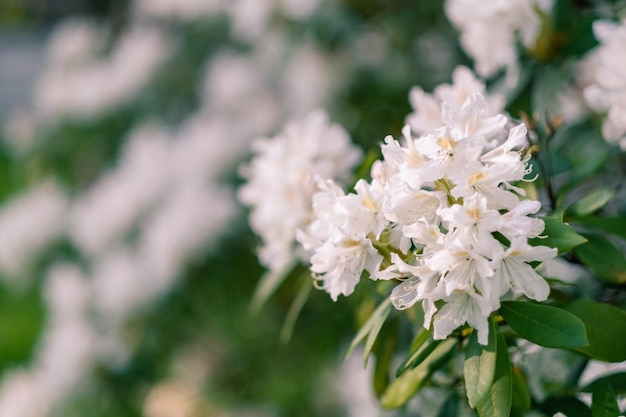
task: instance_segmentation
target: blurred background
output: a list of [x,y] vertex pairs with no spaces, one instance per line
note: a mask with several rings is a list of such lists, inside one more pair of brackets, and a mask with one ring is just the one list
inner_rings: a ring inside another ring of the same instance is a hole
[[358,296],[334,304],[325,293],[313,291],[296,323],[289,343],[280,342],[280,332],[298,288],[290,279],[261,311],[250,310],[250,299],[263,270],[254,256],[258,241],[246,224],[246,211],[237,203],[238,165],[249,158],[252,139],[277,133],[285,122],[321,106],[366,149],[390,134],[397,136],[409,107],[408,90],[416,84],[428,91],[448,79],[455,65],[468,62],[458,47],[456,34],[444,16],[442,1],[380,0],[0,0],[0,417],[70,416],[163,417],[220,416],[380,416],[360,356],[342,363],[342,356],[360,320],[351,307],[362,304]]

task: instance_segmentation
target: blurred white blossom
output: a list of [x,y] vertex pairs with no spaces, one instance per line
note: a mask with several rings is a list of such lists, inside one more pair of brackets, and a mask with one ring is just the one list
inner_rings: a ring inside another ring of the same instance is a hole
[[[68,30],[58,30],[57,35],[61,39],[51,39],[51,65],[47,67],[37,85],[35,101],[35,111],[38,117],[45,120],[61,117],[80,118],[88,118],[128,102],[143,88],[148,84],[154,71],[162,64],[170,50],[166,36],[156,29],[144,26],[133,27],[123,34],[110,54],[103,58],[95,56],[100,51],[93,48],[99,46],[82,38],[87,34],[88,39],[99,39],[97,35],[91,33],[89,27],[72,27]],[[94,56],[88,57],[88,51],[92,52]]]
[[69,395],[78,385],[90,368],[96,351],[95,338],[92,326],[87,319],[87,311],[89,300],[89,283],[78,268],[70,264],[57,264],[52,267],[48,273],[45,295],[48,312],[48,325],[35,351],[30,368],[12,370],[10,374],[4,378],[0,387],[0,417],[35,417],[46,416],[55,405]]
[[163,19],[176,19],[185,21],[189,21],[216,14],[223,8],[224,0],[138,0],[134,2],[135,12],[140,16]]
[[595,36],[601,44],[592,50],[586,58],[587,66],[591,69],[592,79],[590,83],[583,92],[587,105],[597,113],[606,114],[602,127],[602,134],[607,142],[617,144],[626,151],[626,31],[626,19],[619,23],[599,20],[594,23],[593,27]]
[[470,0],[447,0],[445,4],[445,11],[448,17],[460,32],[460,42],[467,54],[474,59],[476,72],[483,77],[492,77],[499,69],[506,69],[510,76],[515,78],[518,71],[518,56],[517,43],[530,50],[534,49],[536,43],[541,32],[543,22],[541,14],[550,15],[552,6],[554,0],[499,0],[480,3]]
[[56,183],[44,181],[19,195],[14,196],[0,208],[0,261],[0,268],[3,277],[14,276],[27,269],[36,258],[45,248],[62,235],[65,225],[65,216],[68,202],[65,194]]
[[351,142],[347,132],[339,125],[330,122],[325,112],[319,110],[311,113],[303,119],[290,122],[275,138],[257,138],[252,145],[255,155],[249,165],[242,167],[241,172],[248,182],[239,189],[239,199],[251,208],[250,222],[253,229],[262,239],[259,255],[261,262],[271,270],[278,270],[288,264],[294,255],[296,230],[304,227],[308,224],[312,212],[311,197],[317,190],[316,178],[334,178],[342,182],[347,181],[351,170],[360,159],[362,153]]

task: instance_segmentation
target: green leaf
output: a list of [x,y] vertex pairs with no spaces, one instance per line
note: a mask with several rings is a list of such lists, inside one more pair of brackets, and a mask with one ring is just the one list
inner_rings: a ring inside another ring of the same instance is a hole
[[[392,306],[389,298],[386,298],[379,306],[361,328],[352,341],[344,356],[344,360],[349,357],[359,343],[374,330],[377,335],[386,319],[391,311]],[[369,346],[370,350],[366,350],[364,354],[368,356],[371,350],[371,346]]]
[[591,411],[593,417],[617,417],[621,414],[617,403],[615,394],[611,386],[606,381],[595,388],[592,394],[592,402]]
[[436,417],[444,417],[455,416],[459,415],[459,396],[456,392],[452,392],[444,402],[441,407]]
[[502,334],[497,330],[496,353],[496,366],[494,380],[492,385],[488,393],[483,400],[478,404],[476,409],[480,417],[509,417],[512,403],[512,380],[511,367],[507,344]]
[[378,398],[383,395],[390,381],[390,377],[389,370],[394,356],[397,343],[397,335],[399,319],[396,317],[389,321],[388,325],[383,328],[380,336],[374,346],[372,350],[376,357],[374,372],[374,390]]
[[268,271],[261,277],[253,295],[250,308],[254,313],[259,312],[261,308],[290,274],[296,265],[295,261],[278,270],[272,271],[273,270]]
[[558,249],[559,254],[563,253],[576,247],[586,242],[586,239],[582,236],[575,232],[573,228],[567,224],[551,217],[541,217],[545,224],[545,228],[541,237],[528,240],[531,245],[538,246],[542,245]]
[[531,397],[526,379],[521,370],[517,366],[512,366],[512,409],[522,412],[530,410],[531,406]]
[[428,333],[425,333],[426,339],[425,341],[418,344],[418,346],[411,354],[403,364],[401,364],[396,373],[396,376],[400,376],[404,372],[409,369],[412,369],[419,365],[422,361],[430,355],[433,351],[443,340],[434,340],[432,334]]
[[626,394],[626,372],[619,372],[617,373],[609,374],[595,380],[581,389],[581,391],[586,392],[592,392],[597,386],[606,382],[611,386],[616,394]]
[[622,284],[626,283],[626,259],[623,251],[618,248],[605,237],[595,234],[583,234],[588,242],[574,249],[576,256],[596,274],[600,277],[608,282],[618,284]]
[[578,300],[565,306],[566,310],[575,315],[584,323],[587,332],[588,346],[574,349],[596,359],[609,362],[620,362],[626,360],[626,343],[624,342],[626,333],[626,312],[614,306],[608,304],[595,302],[590,300]]
[[592,417],[591,411],[585,404],[575,397],[550,397],[541,404],[541,409],[549,415],[552,415],[560,412],[564,414],[568,417]]
[[370,330],[367,336],[367,339],[365,344],[363,361],[364,363],[364,367],[367,366],[369,355],[375,343],[385,321],[388,315],[391,310],[390,306],[387,310],[387,313],[380,317],[383,319],[376,320],[373,322]]
[[616,235],[626,239],[626,217],[585,217],[576,219],[576,223],[585,226],[598,229],[608,233]]
[[406,403],[426,382],[433,371],[437,369],[449,359],[457,344],[457,340],[453,338],[448,338],[440,342],[432,353],[416,367],[405,372],[398,378],[393,381],[387,388],[381,399],[381,403],[383,407],[391,409],[400,407]]
[[496,327],[490,318],[488,344],[484,346],[478,343],[477,335],[476,331],[472,332],[465,352],[464,371],[464,377],[467,397],[470,405],[473,408],[482,401],[489,391],[494,381],[496,362]]
[[501,304],[500,313],[514,331],[522,337],[541,346],[553,348],[568,348],[585,346],[588,344],[584,323],[574,315],[560,308],[521,301],[506,301]]
[[311,279],[307,278],[303,280],[303,281],[286,316],[279,338],[282,343],[288,343],[292,337],[296,322],[310,294],[313,284]]
[[613,190],[604,188],[595,190],[575,203],[566,210],[566,215],[578,217],[587,216],[603,208],[614,196]]

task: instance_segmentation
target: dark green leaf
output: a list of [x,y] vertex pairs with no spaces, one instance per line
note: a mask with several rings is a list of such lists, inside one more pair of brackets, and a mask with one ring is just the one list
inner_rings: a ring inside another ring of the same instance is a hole
[[438,412],[437,417],[445,417],[456,416],[458,415],[459,401],[459,397],[456,392],[452,392],[448,398],[445,401]]
[[610,386],[606,381],[604,383],[597,385],[594,390],[592,396],[592,402],[591,411],[593,417],[617,417],[621,414],[616,399],[615,394]]
[[550,397],[541,404],[541,409],[549,415],[552,415],[560,412],[564,414],[568,417],[592,417],[590,409],[581,401],[575,397]]
[[467,397],[471,407],[475,408],[478,403],[480,403],[490,390],[494,380],[496,361],[496,328],[492,320],[490,320],[488,344],[484,346],[478,343],[477,335],[476,331],[472,332],[468,344],[466,348],[464,366],[464,377]]
[[368,358],[371,351],[375,343],[383,325],[388,315],[392,308],[387,308],[385,314],[381,316],[380,320],[375,320],[372,324],[371,328],[368,334],[367,339],[365,344],[363,360],[364,364],[364,367],[367,366]]
[[626,372],[620,372],[607,375],[595,380],[583,388],[581,391],[588,392],[592,392],[597,386],[606,382],[611,386],[616,394],[626,394]]
[[511,367],[507,345],[505,340],[501,333],[497,330],[496,353],[496,366],[494,380],[489,392],[485,397],[482,402],[477,405],[477,412],[480,417],[509,417],[512,403],[512,380]]
[[424,342],[419,344],[419,346],[407,359],[397,370],[396,376],[400,375],[407,370],[415,368],[417,366],[432,353],[435,348],[443,341],[441,340],[434,340],[431,334],[427,333],[428,336]]
[[457,341],[453,338],[449,338],[442,341],[437,346],[431,354],[416,367],[405,372],[390,384],[381,399],[381,404],[386,408],[396,408],[400,407],[406,403],[425,383],[434,370],[438,369],[441,365],[447,361],[457,345]]
[[[352,341],[344,356],[344,359],[348,357],[354,350],[359,343],[374,330],[377,334],[390,312],[392,307],[390,299],[386,298],[378,307],[359,331]],[[366,350],[365,355],[369,355],[369,351]]]
[[599,229],[599,230],[619,236],[626,239],[626,217],[585,217],[576,219],[576,223],[585,226]]
[[597,189],[592,192],[575,203],[566,210],[566,215],[574,216],[578,217],[583,216],[587,216],[601,209],[614,197],[614,193],[609,189]]
[[558,220],[551,217],[541,217],[545,224],[545,228],[540,238],[529,239],[529,243],[535,246],[539,246],[541,245],[559,249],[558,250],[559,254],[567,251],[586,242],[585,238],[575,232],[572,227]]
[[313,284],[311,279],[307,277],[303,280],[294,300],[286,316],[280,335],[280,341],[283,343],[288,343],[292,337],[296,322],[310,294]]
[[586,346],[588,343],[583,322],[574,315],[560,308],[521,301],[506,301],[501,304],[500,314],[517,334],[526,339],[541,346],[555,348],[569,348]]
[[517,366],[512,366],[512,408],[518,411],[522,412],[530,410],[531,404],[531,396],[528,387],[526,379],[521,370]]
[[272,271],[268,271],[261,277],[253,295],[251,303],[251,308],[253,312],[258,312],[269,298],[274,294],[277,289],[291,273],[295,266],[295,262],[293,262],[280,269]]
[[609,282],[619,284],[626,283],[626,259],[623,252],[604,237],[596,234],[583,234],[588,242],[574,249],[576,256],[596,274],[603,279]]
[[587,332],[588,346],[574,349],[596,359],[609,362],[620,362],[626,360],[626,345],[625,341],[626,329],[626,312],[614,306],[608,304],[595,302],[590,300],[578,300],[565,306],[568,311],[575,315],[584,323]]
[[398,320],[396,316],[395,318],[389,321],[387,326],[383,328],[372,350],[376,357],[376,362],[374,370],[374,390],[378,399],[384,393],[389,383],[389,371],[395,352],[397,342]]

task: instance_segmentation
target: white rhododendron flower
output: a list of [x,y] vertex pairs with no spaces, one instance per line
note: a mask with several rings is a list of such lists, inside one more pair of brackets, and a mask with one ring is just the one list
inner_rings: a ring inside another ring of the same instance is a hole
[[452,74],[452,84],[443,84],[436,87],[432,94],[424,92],[422,88],[418,86],[413,87],[409,94],[409,101],[414,111],[407,116],[406,120],[415,134],[423,134],[432,132],[443,125],[441,110],[441,106],[443,102],[456,111],[460,109],[469,96],[474,93],[480,93],[485,95],[488,114],[492,116],[503,112],[506,101],[504,96],[496,93],[487,95],[485,84],[475,76],[469,68],[459,65]]
[[309,225],[312,209],[312,196],[319,188],[318,176],[325,179],[336,179],[341,183],[347,180],[352,169],[361,158],[361,151],[352,145],[348,134],[340,125],[331,123],[323,111],[318,110],[311,113],[302,120],[289,123],[282,132],[273,139],[259,138],[252,145],[256,155],[249,165],[242,169],[242,175],[249,181],[239,189],[240,200],[251,208],[250,222],[253,229],[263,240],[258,253],[262,263],[270,269],[277,270],[286,266],[295,255],[307,260],[307,256],[303,253],[294,254],[296,231]]
[[591,51],[585,60],[585,66],[591,71],[592,81],[583,91],[584,100],[590,108],[598,113],[607,114],[602,126],[603,136],[607,142],[619,144],[622,150],[626,150],[626,19],[620,24],[608,21],[595,21],[593,27],[595,36],[601,44]]
[[525,199],[523,190],[515,186],[515,182],[525,180],[530,171],[523,155],[527,146],[526,127],[522,124],[514,126],[504,114],[494,114],[482,93],[471,93],[461,105],[455,101],[459,97],[451,94],[452,102],[438,101],[440,126],[426,134],[415,138],[408,125],[403,131],[403,144],[388,136],[382,146],[383,160],[373,164],[371,183],[359,179],[354,194],[346,194],[331,181],[319,182],[319,192],[313,196],[313,221],[298,233],[298,239],[306,250],[312,251],[311,270],[317,282],[335,301],[340,294],[351,295],[365,271],[370,279],[399,280],[400,284],[391,292],[391,301],[397,309],[406,309],[421,301],[425,316],[424,327],[434,326],[434,339],[443,339],[465,323],[478,331],[478,342],[487,344],[489,315],[500,307],[500,297],[522,295],[540,302],[548,298],[550,286],[528,263],[550,259],[556,256],[556,249],[530,245],[527,239],[538,237],[544,229],[543,221],[529,216],[541,209],[538,201]]
[[497,0],[483,3],[470,0],[447,0],[445,4],[445,12],[448,17],[461,33],[461,45],[469,56],[474,59],[477,73],[483,77],[489,77],[495,74],[499,69],[507,69],[511,76],[517,72],[518,62],[518,55],[517,46],[519,42],[525,49],[533,50],[541,32],[542,26],[542,19],[540,14],[549,14],[553,4],[553,0]]

